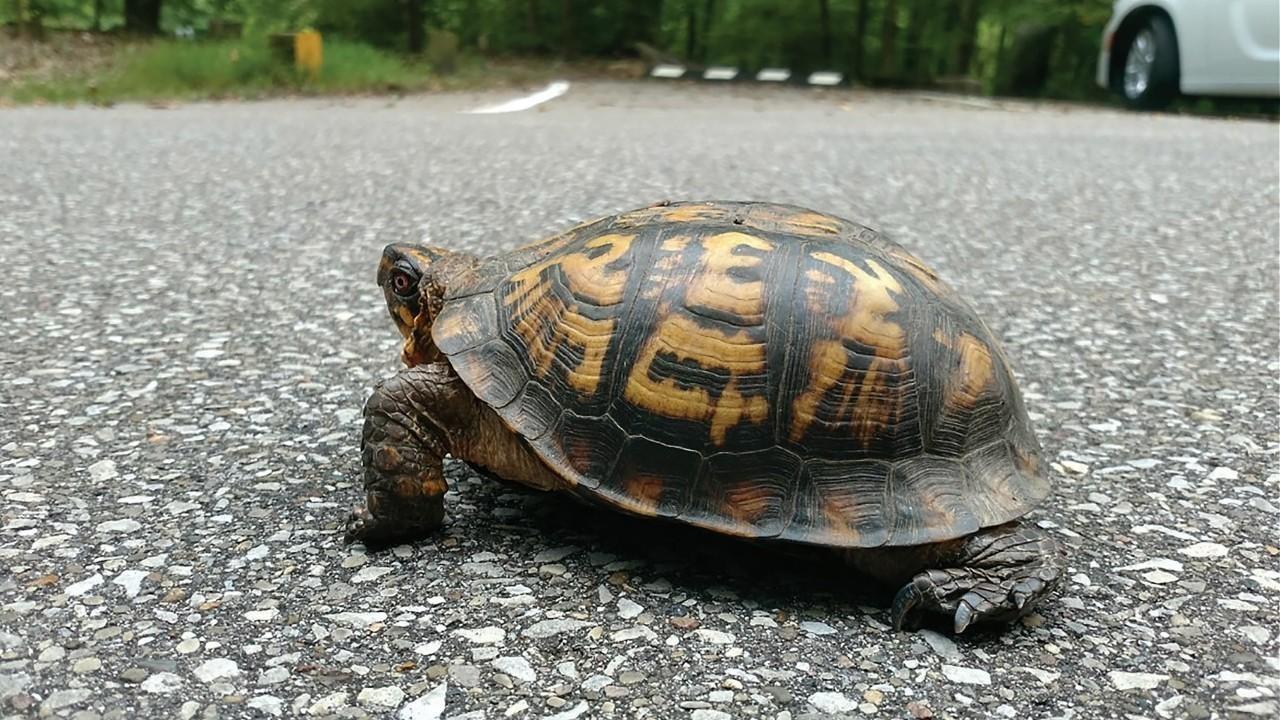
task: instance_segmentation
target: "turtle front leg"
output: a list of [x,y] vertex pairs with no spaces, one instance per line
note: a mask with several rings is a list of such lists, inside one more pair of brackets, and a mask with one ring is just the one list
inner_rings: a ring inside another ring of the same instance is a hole
[[896,594],[891,612],[895,627],[916,626],[923,612],[938,612],[953,616],[955,633],[959,634],[971,625],[984,622],[1008,622],[1026,614],[1057,584],[1065,569],[1065,558],[1057,541],[1038,528],[1019,522],[985,529],[958,541],[937,556],[939,567],[925,570],[917,574]]
[[366,504],[353,510],[346,523],[345,543],[360,541],[370,545],[383,546],[426,536],[440,527],[444,517],[444,501],[447,485],[443,472],[443,457],[451,451],[449,428],[456,427],[454,416],[467,407],[466,397],[459,394],[459,380],[444,363],[432,363],[406,369],[378,383],[365,406],[361,447]]

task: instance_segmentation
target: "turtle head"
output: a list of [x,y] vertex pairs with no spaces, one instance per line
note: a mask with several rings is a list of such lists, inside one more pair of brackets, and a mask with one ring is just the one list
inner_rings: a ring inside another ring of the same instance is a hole
[[464,268],[474,265],[475,257],[443,248],[411,244],[390,244],[385,247],[377,270],[377,282],[383,291],[389,312],[404,340],[402,359],[408,367],[441,360],[441,355],[431,338],[432,325],[443,304],[448,281]]

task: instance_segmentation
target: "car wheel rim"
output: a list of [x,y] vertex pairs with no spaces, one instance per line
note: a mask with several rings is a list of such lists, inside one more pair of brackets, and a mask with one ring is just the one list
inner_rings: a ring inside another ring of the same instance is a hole
[[1149,87],[1152,68],[1156,57],[1156,46],[1154,37],[1149,29],[1143,29],[1134,38],[1129,48],[1124,69],[1124,88],[1126,96],[1132,99],[1137,99],[1144,95]]

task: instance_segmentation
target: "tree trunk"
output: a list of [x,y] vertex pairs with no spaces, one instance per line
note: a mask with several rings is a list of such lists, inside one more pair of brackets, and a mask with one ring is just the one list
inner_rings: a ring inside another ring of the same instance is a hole
[[869,8],[869,0],[858,0],[858,12],[853,42],[852,72],[855,78],[862,79],[864,70],[865,38],[868,24]]
[[701,43],[701,61],[705,63],[707,61],[710,48],[711,35],[710,35],[715,7],[715,0],[705,0],[702,22]]
[[425,48],[425,35],[424,0],[406,0],[407,51],[412,54],[421,53]]
[[924,3],[917,0],[909,8],[909,13],[906,32],[904,38],[903,57],[901,65],[902,78],[914,83],[922,79],[920,69],[928,65],[921,62],[925,51],[921,43],[931,10],[930,3]]
[[821,39],[822,60],[825,68],[830,69],[832,60],[831,53],[832,41],[831,36],[829,0],[818,0],[819,4]]
[[895,73],[895,67],[896,42],[898,29],[897,22],[897,0],[886,0],[881,28],[881,53],[879,73],[883,76],[890,76]]
[[563,0],[561,24],[561,56],[567,58],[572,56],[574,47],[573,22],[573,0]]
[[1006,72],[1006,57],[1007,24],[1001,24],[997,44],[997,51],[995,61],[994,80],[995,90],[996,94],[1003,94],[1007,83]]
[[539,0],[528,0],[525,4],[525,20],[526,30],[528,37],[528,49],[540,51],[545,49],[542,41],[541,32],[540,16],[541,16]]
[[686,61],[691,61],[695,56],[697,48],[697,20],[695,8],[692,2],[688,2],[686,6],[686,46],[685,57]]
[[161,0],[124,0],[124,6],[125,32],[142,35],[155,35],[160,33],[160,26]]
[[966,0],[964,4],[960,22],[959,39],[955,47],[955,54],[953,64],[953,72],[959,75],[968,75],[977,43],[977,33],[978,21],[981,10],[981,0]]
[[965,0],[956,0],[945,5],[945,14],[941,19],[941,29],[935,36],[931,45],[931,64],[928,69],[935,75],[953,75],[955,49],[959,42],[960,29],[963,12],[963,7]]
[[477,0],[467,0],[463,11],[460,32],[460,38],[463,45],[475,47],[483,52],[487,47],[487,38],[486,29],[480,17]]
[[94,0],[93,9],[92,30],[95,32],[100,32],[102,28],[101,25],[101,21],[103,6],[103,0]]
[[29,38],[28,17],[28,0],[12,0],[12,11],[15,21],[15,28],[20,38]]
[[661,23],[662,0],[647,0],[643,2],[630,2],[624,5],[621,15],[622,24],[613,46],[615,50],[629,51],[639,42],[656,45]]

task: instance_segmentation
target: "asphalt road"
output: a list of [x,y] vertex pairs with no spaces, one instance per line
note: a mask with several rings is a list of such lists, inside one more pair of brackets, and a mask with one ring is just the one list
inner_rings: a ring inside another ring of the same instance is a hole
[[[99,718],[404,715],[417,718],[800,718],[817,716],[1147,718],[1275,716],[1280,683],[1277,429],[1280,140],[1275,124],[1027,105],[981,108],[897,97],[797,90],[578,84],[565,96],[530,112],[478,117],[457,112],[503,99],[498,95],[86,109],[0,110],[0,715]],[[803,204],[887,230],[971,298],[1010,352],[1054,475],[1055,493],[1031,518],[1070,547],[1068,578],[1037,612],[1005,632],[961,637],[891,631],[880,594],[833,562],[779,557],[664,526],[625,521],[451,469],[448,526],[431,540],[372,555],[339,542],[344,511],[360,500],[357,441],[362,403],[375,380],[396,370],[398,342],[372,278],[382,244],[416,238],[482,253],[499,252],[586,218],[666,199],[765,199]]]

